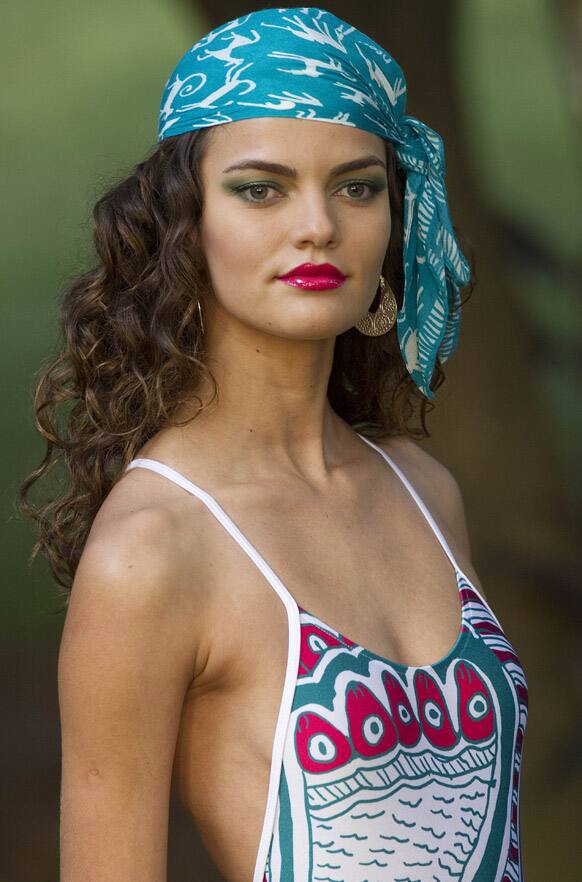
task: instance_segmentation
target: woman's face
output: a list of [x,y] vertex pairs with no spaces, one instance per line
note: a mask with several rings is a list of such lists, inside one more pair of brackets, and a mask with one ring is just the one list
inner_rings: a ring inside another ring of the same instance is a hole
[[[211,304],[211,317],[233,319],[262,332],[294,340],[330,338],[349,329],[366,313],[376,294],[391,229],[384,140],[361,129],[320,121],[265,117],[218,125],[207,131],[206,152],[200,164],[204,199],[200,233],[216,299]],[[347,278],[339,287],[316,291],[294,287],[277,278],[300,264],[326,262],[335,265]],[[363,159],[358,169],[338,171],[334,167]],[[289,166],[289,171],[256,167],[259,162]],[[244,162],[248,168],[232,168]]]

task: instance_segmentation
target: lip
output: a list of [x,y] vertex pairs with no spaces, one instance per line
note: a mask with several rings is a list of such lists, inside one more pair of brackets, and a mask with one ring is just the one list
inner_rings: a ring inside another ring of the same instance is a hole
[[345,279],[333,278],[326,278],[321,276],[307,277],[291,276],[289,277],[281,278],[281,281],[288,285],[306,290],[318,291],[336,288],[344,284]]
[[279,279],[287,284],[307,290],[324,290],[336,288],[343,284],[347,277],[334,265],[327,263],[318,264],[304,263],[294,268],[288,273],[278,277]]
[[337,267],[329,263],[314,264],[312,263],[304,263],[295,267],[287,273],[277,277],[283,279],[288,279],[293,277],[310,278],[322,277],[326,279],[338,279],[343,281],[346,277]]

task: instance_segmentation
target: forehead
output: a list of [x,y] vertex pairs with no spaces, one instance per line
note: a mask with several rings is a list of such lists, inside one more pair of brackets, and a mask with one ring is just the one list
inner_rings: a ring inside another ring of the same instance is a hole
[[298,167],[316,157],[331,165],[370,152],[381,158],[385,156],[384,140],[377,135],[356,127],[322,121],[277,117],[259,117],[235,121],[210,127],[206,133],[206,146],[204,163],[209,167],[247,157],[272,159]]

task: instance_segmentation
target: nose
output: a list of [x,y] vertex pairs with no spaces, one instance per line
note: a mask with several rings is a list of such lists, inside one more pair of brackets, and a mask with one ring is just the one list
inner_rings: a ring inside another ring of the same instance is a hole
[[311,192],[297,198],[295,210],[292,240],[297,247],[301,247],[306,243],[320,247],[329,246],[330,242],[336,241],[338,234],[338,225],[335,211],[330,199],[319,192]]

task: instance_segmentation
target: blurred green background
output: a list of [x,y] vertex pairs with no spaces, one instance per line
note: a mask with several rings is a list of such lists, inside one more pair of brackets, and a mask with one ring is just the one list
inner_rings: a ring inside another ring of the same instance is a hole
[[[582,818],[582,751],[579,735],[582,683],[580,520],[582,505],[582,6],[578,0],[482,0],[415,2],[335,3],[324,6],[371,35],[394,54],[407,74],[410,111],[442,133],[447,147],[448,185],[453,219],[476,252],[478,284],[465,310],[459,347],[447,366],[447,379],[428,422],[432,437],[422,444],[451,469],[463,489],[475,564],[489,598],[525,667],[531,696],[521,787],[523,848],[526,882],[582,879],[578,831]],[[91,208],[107,184],[127,174],[155,143],[159,99],[167,76],[186,48],[214,26],[256,7],[149,0],[74,4],[58,1],[3,9],[1,103],[4,134],[2,141],[2,380],[6,414],[2,442],[2,612],[0,623],[2,662],[2,823],[0,827],[0,879],[15,882],[54,882],[58,877],[59,728],[55,663],[63,620],[55,586],[42,558],[26,567],[34,532],[14,510],[15,489],[45,454],[31,415],[34,378],[57,346],[58,303],[66,281],[85,269],[91,254]],[[167,879],[219,880],[181,807],[172,802]]]

